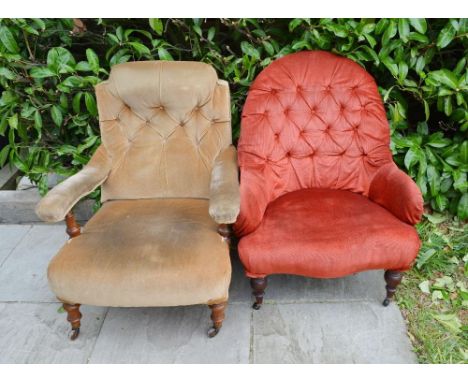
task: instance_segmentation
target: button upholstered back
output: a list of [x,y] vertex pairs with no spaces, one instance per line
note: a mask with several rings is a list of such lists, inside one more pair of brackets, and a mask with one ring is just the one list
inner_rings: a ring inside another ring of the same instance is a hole
[[391,161],[389,129],[384,108],[374,80],[362,67],[350,60],[327,52],[312,51],[292,54],[276,60],[259,74],[251,87],[243,110],[241,132],[238,151],[241,174],[251,171],[258,172],[273,199],[285,193],[306,188],[323,188],[347,190],[367,195],[371,179],[379,167]]
[[198,62],[145,61],[120,64],[112,68],[109,80],[96,86],[102,144],[111,161],[111,172],[102,186],[102,200],[171,197],[208,198],[212,166],[219,153],[231,144],[230,104],[228,83],[218,79],[215,71],[210,65]]

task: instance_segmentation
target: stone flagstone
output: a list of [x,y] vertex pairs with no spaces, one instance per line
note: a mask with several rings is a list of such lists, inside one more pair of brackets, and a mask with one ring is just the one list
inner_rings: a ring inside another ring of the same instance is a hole
[[68,340],[70,327],[65,314],[57,312],[60,305],[47,286],[46,265],[67,239],[64,225],[0,225],[0,363],[273,363],[416,363],[406,331],[405,323],[397,306],[393,303],[385,309],[381,304],[385,291],[382,271],[372,271],[337,279],[324,280],[284,275],[274,275],[270,277],[263,308],[253,312],[250,287],[236,254],[232,256],[233,273],[230,291],[230,302],[222,329],[216,338],[210,339],[205,335],[210,324],[209,309],[205,306],[142,308],[108,308],[83,306],[82,332],[76,342]]

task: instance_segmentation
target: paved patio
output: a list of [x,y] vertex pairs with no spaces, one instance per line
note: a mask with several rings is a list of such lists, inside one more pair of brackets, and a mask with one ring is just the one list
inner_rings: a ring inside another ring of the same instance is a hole
[[69,326],[64,313],[58,313],[60,305],[47,287],[46,268],[49,260],[67,239],[63,225],[0,225],[0,363],[327,363],[416,363],[407,334],[404,321],[395,303],[386,308],[381,305],[384,294],[383,272],[366,272],[345,278],[332,280],[320,280],[288,276],[270,276],[265,304],[259,312],[251,309],[250,289],[237,259],[233,258],[233,278],[231,286],[230,302],[223,328],[216,338],[208,339],[206,333],[209,323],[209,309],[204,306],[165,308],[108,308],[83,306],[82,332],[76,342],[68,341]]

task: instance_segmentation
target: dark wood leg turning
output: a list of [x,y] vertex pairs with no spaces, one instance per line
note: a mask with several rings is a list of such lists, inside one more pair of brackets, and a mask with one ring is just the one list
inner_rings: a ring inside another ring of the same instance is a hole
[[217,335],[222,325],[223,321],[225,317],[225,309],[227,305],[227,301],[223,303],[208,305],[211,310],[211,319],[213,323],[213,325],[208,331],[208,336],[211,338]]
[[70,238],[71,239],[80,235],[81,233],[80,225],[76,222],[74,215],[72,211],[71,211],[65,216],[66,226],[66,231]]
[[232,231],[231,225],[227,224],[219,224],[218,227],[217,231],[223,238],[227,243],[229,246],[231,245]]
[[388,306],[394,295],[396,291],[397,286],[399,285],[402,279],[403,275],[402,273],[397,271],[396,271],[389,270],[385,271],[384,277],[386,282],[386,290],[387,292],[386,297],[383,302],[383,306]]
[[265,290],[267,286],[267,279],[266,277],[264,278],[251,278],[250,281],[251,287],[253,291],[252,292],[253,297],[254,295],[255,301],[253,305],[252,308],[256,310],[259,310],[263,302],[264,295]]
[[71,340],[75,340],[79,335],[80,331],[80,322],[82,315],[80,311],[79,312],[80,304],[69,304],[65,303],[64,302],[63,307],[67,313],[67,319],[71,324],[72,330],[70,338]]

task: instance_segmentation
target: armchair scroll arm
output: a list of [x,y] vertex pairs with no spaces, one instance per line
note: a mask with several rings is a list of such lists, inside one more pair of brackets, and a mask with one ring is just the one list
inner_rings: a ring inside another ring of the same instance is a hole
[[230,224],[235,222],[240,209],[240,199],[237,160],[237,153],[235,147],[231,145],[222,151],[215,160],[211,175],[210,191],[209,212],[212,218],[219,224]]
[[420,190],[414,181],[405,173],[398,168],[395,163],[391,162],[382,166],[377,172],[371,182],[368,195],[371,200],[385,208],[402,221],[412,225],[418,223],[421,219],[423,211],[423,199]]
[[57,222],[65,219],[66,215],[70,212],[73,206],[83,197],[90,193],[105,181],[110,171],[110,160],[104,147],[101,145],[84,168],[76,174],[68,178],[56,186],[45,195],[37,205],[35,210],[38,217],[47,222]]

